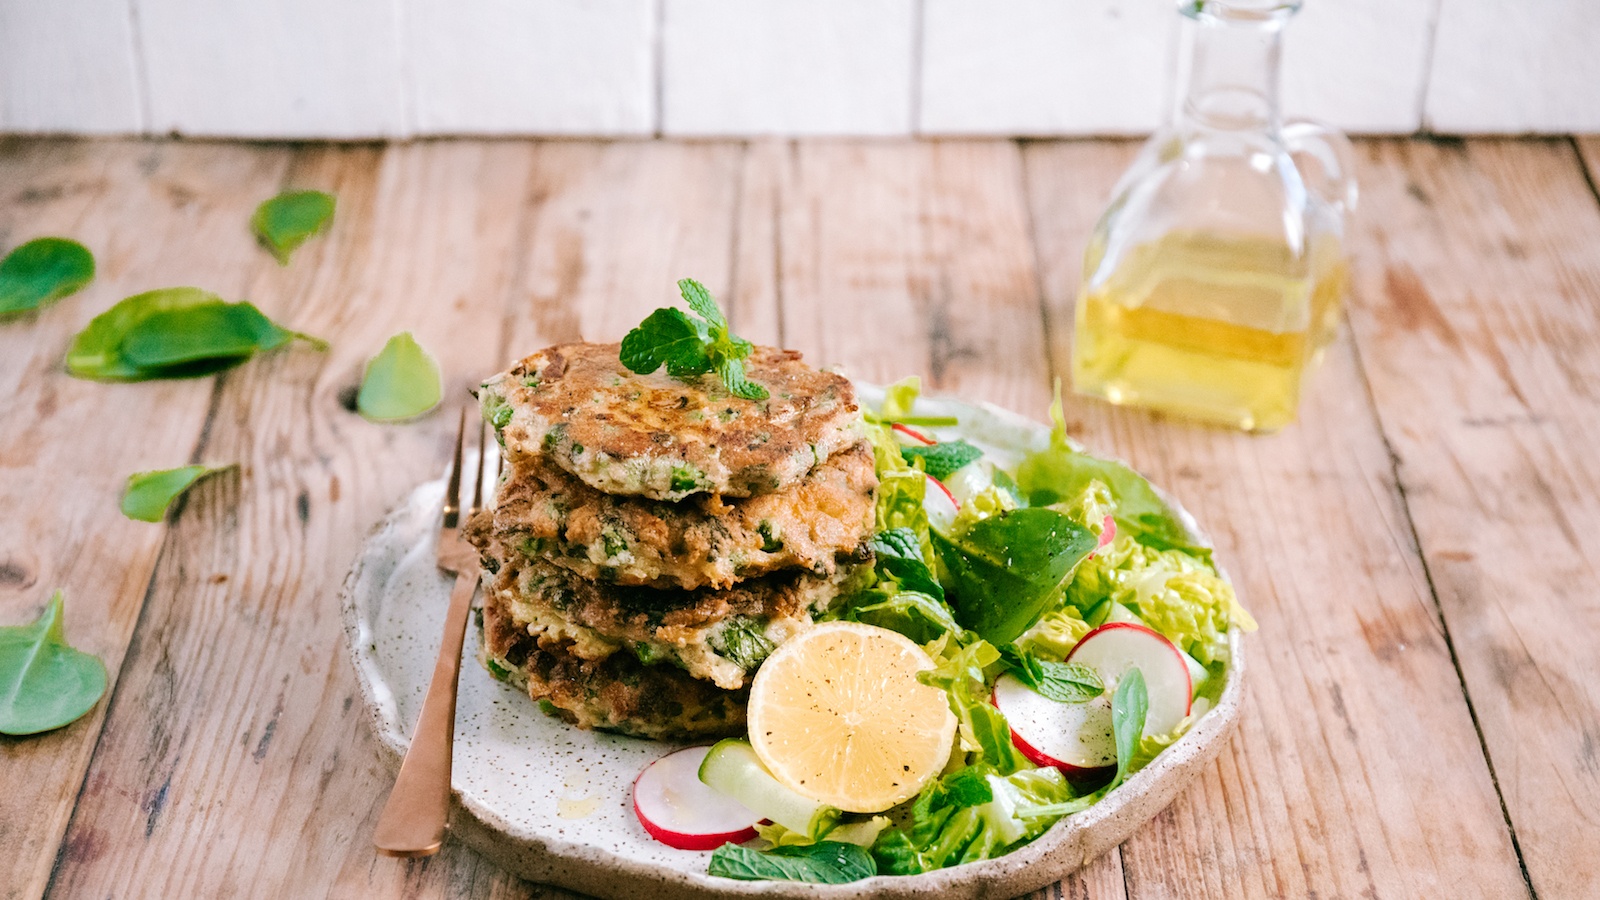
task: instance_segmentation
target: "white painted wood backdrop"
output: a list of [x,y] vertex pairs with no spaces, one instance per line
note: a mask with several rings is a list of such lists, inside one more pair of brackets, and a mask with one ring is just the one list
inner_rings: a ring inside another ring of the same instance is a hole
[[[1167,103],[1176,12],[1173,0],[0,0],[0,131],[26,133],[138,133],[277,138],[365,138],[440,134],[619,135],[860,134],[1096,135],[1145,132],[1159,122]],[[1595,0],[1309,0],[1286,36],[1285,111],[1320,118],[1358,133],[1600,132],[1600,3]]]

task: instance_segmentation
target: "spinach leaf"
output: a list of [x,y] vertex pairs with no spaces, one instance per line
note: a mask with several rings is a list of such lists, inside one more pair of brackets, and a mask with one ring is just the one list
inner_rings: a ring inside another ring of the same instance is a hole
[[898,632],[921,644],[936,640],[946,633],[960,634],[961,630],[946,605],[934,597],[915,591],[897,589],[890,585],[882,585],[853,595],[828,613],[824,618],[835,618],[866,623]]
[[251,220],[253,229],[264,246],[272,252],[281,265],[287,265],[293,251],[310,237],[326,228],[333,216],[335,208],[335,197],[321,191],[305,190],[281,193],[259,205]]
[[1146,683],[1141,670],[1133,668],[1122,676],[1113,695],[1112,710],[1114,738],[1117,750],[1117,770],[1114,779],[1104,790],[1108,791],[1123,782],[1130,772],[1130,768],[1140,744],[1148,711],[1148,696]]
[[57,590],[38,619],[28,625],[0,627],[0,733],[12,735],[30,735],[62,727],[76,720],[94,707],[106,689],[107,673],[101,659],[70,647],[65,640],[62,618],[63,594]]
[[778,880],[820,884],[842,884],[857,881],[877,874],[877,867],[871,855],[861,846],[834,841],[824,841],[813,844],[782,846],[763,852],[728,843],[714,851],[707,870],[709,875],[742,880]]
[[964,440],[958,440],[951,442],[942,442],[927,446],[901,446],[901,454],[910,462],[918,458],[923,459],[925,472],[934,478],[943,481],[956,471],[977,460],[983,455],[983,451]]
[[202,465],[190,465],[177,468],[136,473],[128,478],[121,504],[122,514],[131,519],[149,522],[158,522],[162,520],[171,503],[197,481],[210,475],[231,469],[233,465],[210,467]]
[[921,542],[916,530],[908,527],[897,527],[879,533],[870,540],[869,547],[874,553],[877,568],[894,579],[903,589],[928,595],[941,601],[945,600],[945,592],[924,560]]
[[1080,562],[1097,546],[1097,536],[1062,513],[1044,508],[1023,508],[999,513],[978,521],[954,539],[933,531],[931,539],[949,577],[946,584],[958,622],[998,646],[1011,643],[1038,619],[1059,596],[1062,586]]
[[1082,703],[1099,696],[1104,692],[1104,684],[1097,671],[1087,666],[1039,659],[1030,652],[1015,645],[1009,645],[1001,650],[1002,656],[1011,667],[1012,674],[1031,689],[1043,696],[1063,703]]
[[79,242],[57,237],[41,237],[21,245],[0,260],[0,317],[36,309],[50,302],[76,292],[91,281],[96,270],[92,254]]
[[129,296],[94,319],[73,338],[66,355],[67,370],[77,377],[107,381],[135,381],[164,378],[182,378],[210,374],[242,363],[259,351],[275,349],[298,337],[318,349],[326,349],[326,342],[279,327],[248,302],[229,303],[214,294],[195,287],[175,287]]
[[368,362],[357,398],[357,409],[363,417],[376,422],[393,422],[415,418],[435,408],[442,398],[442,382],[439,364],[415,340],[409,332],[403,332],[390,338],[380,353]]

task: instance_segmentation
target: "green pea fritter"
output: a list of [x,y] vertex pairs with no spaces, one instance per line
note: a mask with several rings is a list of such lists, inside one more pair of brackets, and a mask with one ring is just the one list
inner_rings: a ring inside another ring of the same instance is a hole
[[601,493],[548,460],[528,460],[503,485],[496,501],[493,529],[479,538],[481,549],[499,558],[544,558],[590,580],[688,590],[730,587],[740,580],[794,567],[829,576],[840,560],[858,557],[871,532],[876,482],[872,450],[860,444],[833,455],[791,488],[744,499],[701,494],[676,502]]
[[483,637],[480,659],[495,678],[524,690],[548,714],[578,727],[616,732],[655,740],[698,740],[740,734],[745,728],[747,690],[727,691],[671,666],[646,665],[629,654],[615,654],[599,660],[584,659],[560,641],[536,639],[517,624],[502,605],[491,598],[483,607]]
[[743,498],[790,488],[835,453],[859,444],[861,415],[852,384],[842,376],[805,365],[798,352],[758,346],[745,361],[746,375],[769,389],[769,399],[758,401],[733,396],[715,374],[679,380],[663,371],[640,376],[621,365],[618,344],[567,343],[541,350],[483,384],[479,395],[484,417],[494,428],[513,469],[543,456],[600,492],[675,501],[699,493]]

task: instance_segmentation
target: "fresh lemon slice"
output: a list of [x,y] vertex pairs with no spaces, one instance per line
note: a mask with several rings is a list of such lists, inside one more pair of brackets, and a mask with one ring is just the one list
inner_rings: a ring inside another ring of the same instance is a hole
[[916,672],[933,668],[933,660],[911,639],[890,630],[854,622],[830,622],[815,627],[788,640],[764,662],[753,680],[748,709],[750,741],[761,761],[779,782],[803,795],[848,812],[876,813],[909,799],[942,770],[950,755],[957,724],[943,690],[917,682]]

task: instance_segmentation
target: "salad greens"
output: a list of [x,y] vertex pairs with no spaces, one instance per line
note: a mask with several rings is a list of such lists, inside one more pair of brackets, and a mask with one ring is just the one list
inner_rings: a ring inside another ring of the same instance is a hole
[[36,309],[55,300],[76,292],[91,281],[95,272],[94,258],[88,249],[78,242],[58,237],[40,237],[16,247],[0,261],[0,318]]
[[135,381],[208,375],[241,364],[256,353],[281,347],[299,338],[319,349],[326,349],[326,342],[276,325],[249,302],[228,303],[216,295],[195,287],[174,287],[130,296],[95,318],[71,341],[66,358],[68,372],[78,377],[106,381]]
[[[922,644],[936,664],[918,679],[943,689],[959,724],[950,767],[909,805],[886,813],[895,825],[866,829],[877,873],[913,874],[1002,855],[1039,836],[1060,818],[1089,808],[1179,739],[1213,702],[1205,688],[1223,680],[1196,674],[1201,693],[1187,718],[1168,734],[1144,736],[1150,701],[1144,674],[1136,667],[1113,681],[1094,669],[1064,661],[1080,640],[1109,614],[1153,628],[1194,659],[1191,672],[1219,675],[1228,664],[1230,631],[1256,627],[1211,561],[1211,551],[1150,484],[1126,465],[1086,455],[1067,439],[1058,393],[1051,411],[1054,426],[1049,443],[1005,470],[982,458],[980,448],[954,440],[927,447],[900,446],[891,425],[912,420],[919,382],[911,378],[888,388],[881,412],[866,415],[880,485],[875,507],[874,563],[866,576],[822,617],[860,621],[897,631]],[[1117,759],[1104,784],[1073,784],[1058,769],[1034,767],[1016,747],[1006,718],[991,701],[995,679],[1007,672],[1044,697],[1062,703],[1084,703],[1110,692],[1111,723]],[[792,868],[800,848],[837,842],[846,832],[817,836],[768,827],[760,833],[774,849],[723,848],[714,859],[715,875],[736,864],[746,877],[809,879],[815,872]],[[953,521],[931,525],[924,504],[929,476],[962,480],[964,499]]]
[[189,465],[171,469],[135,473],[128,478],[121,504],[121,510],[127,518],[148,522],[160,522],[173,501],[201,478],[236,467],[232,465],[216,467]]
[[1003,511],[971,523],[953,535],[934,533],[933,540],[945,572],[958,621],[993,643],[1008,643],[1020,636],[1056,601],[1073,570],[1096,547],[1097,536],[1061,512],[1041,506]]
[[336,200],[331,194],[313,190],[282,192],[259,205],[251,220],[252,227],[261,242],[275,257],[281,265],[287,265],[294,250],[312,236],[326,229],[334,214]]
[[410,332],[403,332],[390,338],[380,352],[367,363],[357,398],[357,411],[368,420],[376,422],[396,422],[418,417],[434,409],[442,399],[442,381],[438,364],[428,352],[418,344]]
[[35,621],[27,625],[0,627],[0,733],[11,735],[30,735],[62,727],[76,720],[93,708],[105,691],[107,683],[106,670],[100,658],[73,648],[66,642],[63,625],[63,594],[58,589]]
[[746,377],[743,360],[754,350],[752,343],[732,334],[725,317],[707,289],[695,280],[686,278],[677,282],[681,295],[695,315],[690,315],[674,307],[658,308],[623,338],[619,357],[626,368],[640,374],[650,374],[665,365],[669,374],[680,379],[694,378],[715,371],[733,395],[752,400],[766,400],[769,395],[767,389]]

